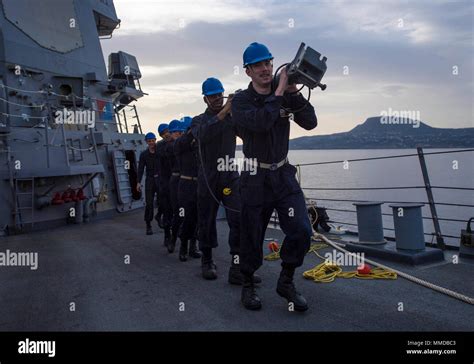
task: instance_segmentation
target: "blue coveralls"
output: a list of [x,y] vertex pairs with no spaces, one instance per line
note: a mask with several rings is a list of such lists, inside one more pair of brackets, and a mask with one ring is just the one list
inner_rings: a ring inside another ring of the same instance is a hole
[[161,141],[157,143],[158,165],[159,177],[159,207],[163,215],[163,225],[165,233],[169,233],[169,229],[171,228],[172,218],[172,209],[171,204],[169,182],[171,175],[171,167],[169,162],[168,157],[165,151],[166,147],[172,142]]
[[196,144],[193,136],[191,132],[187,132],[175,141],[174,148],[174,153],[179,165],[180,177],[178,187],[178,204],[180,223],[181,226],[179,234],[180,241],[186,241],[192,239],[196,239],[197,223],[197,178],[198,168],[196,156]]
[[169,193],[172,213],[171,226],[172,239],[177,239],[179,229],[180,221],[179,216],[178,195],[179,171],[179,165],[174,154],[174,147],[175,141],[169,141],[164,148],[164,153],[167,159],[170,166],[171,171],[171,175],[169,181]]
[[[230,247],[230,254],[234,256],[240,254],[240,219],[239,212],[240,208],[239,175],[237,171],[218,171],[218,158],[235,158],[236,135],[229,114],[224,120],[220,121],[214,112],[208,109],[204,113],[193,118],[191,128],[193,135],[200,145],[200,154],[198,149],[198,224],[199,246],[201,251],[218,246],[216,224],[216,218],[219,205],[210,192],[209,188],[217,200],[227,207],[225,210],[228,224],[230,229],[228,242]],[[228,196],[223,192],[225,188],[229,188],[231,192]]]
[[[263,252],[262,247],[267,226],[274,209],[277,211],[280,225],[285,237],[280,254],[283,267],[294,268],[301,266],[309,248],[312,232],[303,193],[295,177],[296,168],[287,162],[279,168],[272,170],[258,167],[256,175],[251,175],[249,171],[242,171],[240,178],[241,207],[241,244],[240,269],[243,274],[252,275],[263,263]],[[243,152],[246,158],[254,158],[260,163],[274,164],[287,159],[290,129],[289,115],[280,106],[296,110],[306,104],[305,108],[294,115],[295,122],[306,130],[311,130],[317,126],[317,119],[313,106],[300,95],[275,96],[274,93],[267,95],[258,94],[250,83],[247,89],[236,94],[232,103],[232,114],[237,133],[243,140]]]
[[146,203],[145,210],[144,219],[148,225],[152,221],[154,213],[154,208],[155,194],[159,204],[159,182],[158,159],[158,154],[155,148],[155,153],[151,153],[148,148],[146,150],[142,151],[139,157],[138,176],[138,181],[140,184],[144,173],[146,172],[145,187],[145,199]]

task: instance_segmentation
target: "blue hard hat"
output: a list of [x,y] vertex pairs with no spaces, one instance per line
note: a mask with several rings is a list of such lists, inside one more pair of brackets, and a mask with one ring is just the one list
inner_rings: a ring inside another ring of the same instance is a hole
[[255,42],[249,45],[246,49],[243,54],[243,66],[246,67],[249,65],[260,62],[266,60],[272,60],[273,56],[265,45]]
[[169,129],[169,125],[165,123],[161,123],[158,127],[158,132],[161,136],[162,135],[164,131]]
[[169,124],[169,132],[171,133],[179,131],[182,131],[182,126],[180,121],[175,119],[176,120],[172,120]]
[[145,135],[145,140],[152,139],[156,139],[156,137],[154,133],[150,132]]
[[212,77],[205,80],[202,85],[202,94],[206,96],[222,93],[224,92],[224,89],[222,83],[217,79]]
[[191,125],[192,121],[192,117],[188,116],[186,116],[181,119],[183,124],[184,124],[184,131],[186,131]]

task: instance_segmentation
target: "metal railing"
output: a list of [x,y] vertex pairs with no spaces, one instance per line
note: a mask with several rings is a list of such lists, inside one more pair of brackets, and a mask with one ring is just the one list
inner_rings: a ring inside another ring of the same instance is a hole
[[[143,134],[141,124],[136,107],[136,105],[127,105],[119,109],[115,109],[115,117],[117,126],[120,133],[130,133],[129,129],[129,122],[127,118],[127,114],[125,109],[128,107],[130,112],[132,112],[132,115],[128,115],[128,118],[135,119],[137,123],[130,125],[132,127],[136,126],[137,130],[140,134]],[[122,111],[122,113],[119,112]]]
[[[436,155],[454,153],[474,152],[474,149],[464,149],[444,151],[425,152],[419,147],[416,153],[394,155],[364,158],[307,163],[295,164],[298,170],[298,178],[300,181],[301,167],[334,164],[338,164],[352,162],[361,162],[388,159],[392,159],[410,157],[418,157],[423,178],[424,185],[415,186],[359,187],[306,187],[302,186],[302,191],[344,191],[391,190],[425,189],[427,196],[427,201],[375,201],[363,199],[344,199],[322,198],[306,198],[309,202],[313,201],[352,202],[372,202],[395,203],[414,203],[427,204],[430,209],[430,216],[421,216],[425,220],[431,220],[434,228],[434,233],[423,233],[426,235],[435,237],[437,241],[436,246],[443,249],[447,247],[444,241],[444,237],[459,239],[460,237],[441,233],[440,221],[461,222],[467,223],[468,220],[439,217],[436,208],[437,205],[462,207],[474,207],[472,204],[445,202],[435,202],[432,189],[456,190],[467,191],[474,191],[474,188],[467,187],[445,186],[435,186],[431,185],[428,171],[424,157],[426,155]],[[356,213],[355,210],[331,208],[325,208],[329,211],[335,211],[349,213]],[[331,223],[341,224],[351,226],[357,226],[357,224],[347,222],[330,220]],[[277,216],[274,214],[271,221],[274,225],[278,224]],[[384,227],[384,230],[391,231],[395,230],[393,228]],[[391,216],[393,214],[383,213],[382,216]],[[426,242],[427,245],[434,245],[434,244]],[[452,248],[455,246],[449,245],[448,247]]]

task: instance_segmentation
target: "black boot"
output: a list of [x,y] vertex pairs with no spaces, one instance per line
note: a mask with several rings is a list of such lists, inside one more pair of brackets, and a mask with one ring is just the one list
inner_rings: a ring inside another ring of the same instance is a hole
[[153,231],[150,223],[147,222],[146,227],[146,235],[153,235]]
[[[232,260],[230,270],[229,268],[228,281],[229,283],[235,285],[242,285],[244,282],[244,275],[241,273],[239,264],[235,264],[234,256]],[[253,281],[253,283],[258,284],[262,282],[261,278],[257,275],[255,273],[252,277]]]
[[164,246],[168,248],[169,242],[170,244],[171,235],[170,230],[169,228],[165,228],[165,235],[164,242]]
[[308,309],[307,301],[296,289],[293,281],[294,269],[285,267],[281,271],[276,290],[279,295],[284,298],[288,300],[289,303],[293,303],[295,311],[299,311],[302,312]]
[[262,306],[260,299],[257,294],[253,280],[252,276],[244,276],[242,289],[241,296],[241,301],[244,307],[249,310],[260,310]]
[[213,280],[217,278],[217,268],[212,259],[213,258],[207,258],[203,257],[202,260],[202,275],[204,279],[209,280]]
[[176,244],[177,238],[177,236],[173,234],[171,234],[171,239],[170,237],[169,242],[167,246],[168,250],[168,251],[170,254],[174,252]]
[[202,254],[199,252],[196,239],[195,240],[194,238],[190,240],[189,247],[189,256],[193,258],[201,258]]
[[182,240],[181,238],[181,242],[179,252],[179,259],[182,263],[183,262],[187,261],[188,247],[188,241],[186,240]]

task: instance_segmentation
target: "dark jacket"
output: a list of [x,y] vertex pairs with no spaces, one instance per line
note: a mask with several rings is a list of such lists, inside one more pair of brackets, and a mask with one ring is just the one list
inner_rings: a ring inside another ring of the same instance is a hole
[[142,151],[139,158],[138,173],[138,181],[140,184],[142,179],[145,171],[146,166],[146,177],[154,177],[158,176],[158,154],[155,148],[155,153],[151,153],[148,148],[146,150]]
[[181,175],[192,177],[196,177],[198,172],[198,168],[196,156],[196,143],[194,138],[191,132],[189,131],[176,140],[174,144],[174,151],[175,157],[177,161]]
[[[212,173],[217,171],[218,158],[235,158],[236,136],[231,117],[228,115],[221,121],[217,118],[217,114],[207,109],[204,113],[193,118],[191,126],[191,130],[194,137],[201,145],[201,152],[206,174]],[[199,166],[201,163],[198,150],[198,158]],[[199,168],[199,173],[202,173],[202,168]]]
[[158,164],[158,168],[160,179],[160,185],[166,185],[168,182],[171,175],[171,169],[169,161],[165,152],[165,149],[169,142],[163,140],[157,143]]
[[[281,106],[297,110],[306,104],[304,109],[294,114],[294,121],[306,130],[311,130],[317,126],[317,119],[313,106],[300,95],[294,95],[276,96],[272,93],[268,95],[259,95],[250,83],[248,89],[235,94],[232,104],[232,118],[238,135],[243,141],[243,151],[246,158],[251,158],[263,163],[278,163],[287,157],[288,152],[290,129],[290,122],[289,115]],[[249,171],[242,171],[240,178],[240,184],[242,200],[249,204],[261,205],[264,201],[277,200],[283,196],[301,191],[295,176],[296,168],[288,163],[273,171],[266,169],[258,168],[257,173],[251,175]]]
[[175,141],[168,141],[163,148],[162,158],[163,157],[164,158],[163,163],[167,163],[171,172],[174,173],[179,173],[179,165],[174,154],[174,147]]
[[288,115],[281,107],[297,109],[306,104],[305,108],[294,115],[294,120],[298,125],[307,130],[314,129],[317,125],[317,119],[313,106],[300,95],[292,96],[288,95],[282,96],[276,96],[272,93],[268,95],[262,95],[258,94],[250,83],[248,89],[241,91],[235,95],[232,104],[232,118],[238,135],[243,141],[243,152],[246,158],[256,158],[259,162],[268,163],[276,163],[281,161],[287,156],[288,152],[290,129],[290,121]]

